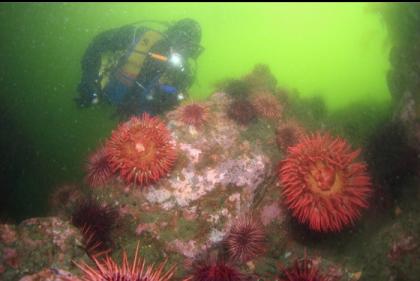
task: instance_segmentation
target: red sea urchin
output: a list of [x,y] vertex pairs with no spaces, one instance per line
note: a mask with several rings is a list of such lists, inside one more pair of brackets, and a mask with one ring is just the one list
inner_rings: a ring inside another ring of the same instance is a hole
[[256,117],[256,113],[255,109],[251,103],[249,101],[245,100],[234,100],[230,105],[227,111],[227,114],[229,118],[242,125],[246,125],[253,121]]
[[176,157],[176,152],[171,140],[170,132],[166,128],[164,123],[157,117],[153,117],[145,113],[140,117],[133,117],[128,121],[119,126],[112,134],[106,145],[108,156],[108,160],[114,172],[118,172],[122,179],[127,183],[137,184],[143,186],[156,181],[170,171],[174,164]]
[[90,155],[86,167],[87,172],[86,181],[90,187],[97,187],[105,184],[109,181],[113,174],[112,169],[108,161],[106,149],[102,147]]
[[232,260],[242,262],[246,262],[264,253],[265,249],[265,234],[264,227],[254,219],[251,217],[245,217],[241,218],[233,224],[225,241],[226,246],[230,256]]
[[104,258],[92,257],[95,264],[96,268],[90,266],[85,263],[76,264],[82,271],[84,275],[82,280],[87,281],[104,281],[102,280],[111,281],[169,281],[175,272],[175,267],[171,267],[168,271],[164,272],[165,263],[162,263],[155,268],[151,265],[147,266],[144,260],[141,259],[138,255],[139,245],[137,245],[134,257],[132,264],[129,263],[126,252],[123,252],[122,265],[120,266],[108,256]]
[[279,166],[278,175],[282,184],[284,201],[293,214],[300,222],[308,225],[310,229],[323,232],[340,231],[347,225],[352,224],[360,217],[360,210],[368,206],[367,199],[371,192],[371,183],[370,178],[367,174],[367,165],[363,162],[354,162],[361,150],[351,151],[351,146],[344,140],[339,138],[333,139],[329,134],[317,135],[303,137],[297,145],[288,149],[288,156]]
[[326,278],[322,276],[319,272],[318,268],[314,265],[311,259],[305,258],[304,259],[296,260],[293,266],[292,266],[281,271],[283,276],[280,279],[280,281],[326,281]]
[[182,281],[243,281],[244,279],[243,274],[239,272],[236,268],[232,267],[224,262],[220,261],[211,262],[205,261],[195,265],[194,272],[190,276]]
[[193,126],[198,128],[202,126],[205,122],[207,122],[209,115],[209,108],[204,104],[193,102],[192,102],[180,106],[176,111],[177,113],[177,118],[185,124]]
[[115,228],[118,217],[116,209],[110,206],[104,205],[92,198],[88,197],[86,200],[80,201],[73,211],[71,219],[72,224],[80,229],[83,236],[83,240],[86,250],[89,255],[95,254],[102,251],[108,250],[108,246],[112,244],[111,233],[114,228]]
[[258,114],[263,117],[269,119],[275,119],[280,118],[282,111],[282,107],[278,100],[269,91],[259,91],[255,93],[254,94],[254,98],[252,99],[252,103]]
[[300,138],[304,137],[304,129],[294,121],[288,121],[290,122],[283,123],[279,125],[276,129],[276,142],[278,147],[281,151],[286,152],[288,147],[292,146],[299,142]]

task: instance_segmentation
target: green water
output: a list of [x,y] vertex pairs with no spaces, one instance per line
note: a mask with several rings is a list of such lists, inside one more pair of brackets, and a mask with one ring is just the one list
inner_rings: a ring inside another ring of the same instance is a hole
[[318,95],[324,98],[329,110],[337,110],[355,102],[379,103],[390,102],[386,81],[386,72],[389,68],[388,57],[390,46],[385,27],[379,14],[374,13],[364,3],[330,4],[283,4],[267,3],[225,4],[201,3],[89,4],[1,4],[0,9],[0,90],[2,118],[2,152],[5,156],[0,164],[2,173],[2,214],[18,219],[45,214],[48,195],[57,185],[68,182],[79,182],[83,175],[83,164],[86,157],[111,131],[117,121],[111,117],[113,109],[105,106],[79,111],[72,99],[77,96],[76,90],[80,77],[80,60],[85,50],[95,35],[105,30],[141,20],[159,20],[170,21],[190,17],[198,21],[202,28],[202,41],[205,51],[198,60],[198,76],[190,94],[196,98],[204,98],[213,92],[215,83],[230,77],[240,77],[250,71],[256,63],[264,63],[269,65],[280,85],[288,89],[297,89],[303,97]]

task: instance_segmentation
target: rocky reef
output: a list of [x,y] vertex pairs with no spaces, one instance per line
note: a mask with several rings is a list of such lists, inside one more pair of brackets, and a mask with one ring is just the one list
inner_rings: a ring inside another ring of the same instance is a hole
[[[34,280],[67,280],[65,279],[59,279],[60,275],[65,276],[73,276],[70,272],[75,270],[75,266],[72,262],[73,260],[86,258],[85,254],[81,246],[81,236],[78,230],[68,222],[57,217],[48,217],[44,218],[32,218],[24,221],[17,225],[4,224],[0,225],[0,252],[2,253],[0,259],[0,273],[3,280],[21,280],[25,281]],[[34,274],[38,276],[39,279],[28,277]],[[50,279],[56,275],[56,279]]]
[[[176,157],[171,157],[171,169],[166,169],[147,184],[131,183],[120,175],[112,175],[94,185],[88,186],[90,181],[64,185],[50,196],[52,217],[28,219],[17,225],[0,224],[0,280],[72,281],[81,280],[83,274],[79,264],[94,266],[96,247],[88,230],[90,226],[83,223],[73,226],[77,206],[87,198],[93,199],[99,204],[95,211],[112,209],[114,222],[105,228],[111,232],[104,243],[109,249],[109,256],[121,266],[122,253],[137,253],[137,245],[140,254],[148,264],[159,264],[166,260],[165,270],[172,273],[171,266],[177,266],[172,280],[198,280],[196,274],[220,269],[229,270],[239,280],[294,280],[284,278],[303,273],[327,281],[388,280],[414,280],[420,255],[418,208],[413,204],[396,209],[395,213],[376,204],[376,199],[361,194],[362,199],[349,198],[353,205],[370,206],[369,214],[360,213],[333,233],[318,233],[301,224],[294,218],[285,202],[284,188],[278,178],[279,164],[293,153],[288,147],[305,146],[300,137],[286,145],[277,146],[288,134],[279,134],[279,128],[298,123],[302,128],[302,135],[320,131],[321,125],[313,125],[326,114],[322,100],[315,103],[306,119],[299,119],[300,111],[307,103],[284,89],[277,88],[277,82],[267,67],[259,65],[251,73],[213,93],[207,100],[193,103],[195,110],[185,111],[181,107],[158,118],[169,134],[165,138],[176,151]],[[319,145],[319,150],[304,163],[313,162],[302,177],[302,184],[316,174],[317,178],[327,177],[326,184],[320,188],[314,180],[310,188],[316,189],[320,199],[326,193],[340,193],[347,187],[336,181],[343,173],[339,170],[336,176],[332,176],[339,165],[352,175],[361,167],[350,163],[362,151],[349,149],[352,144],[339,140],[330,145]],[[246,101],[251,111],[253,95],[262,91],[276,103],[268,119],[260,110],[253,109],[252,122],[239,122],[230,111],[232,104]],[[152,151],[145,159],[156,157],[152,138],[142,142],[131,140],[140,158],[143,151]],[[92,172],[108,169],[107,160],[93,161]],[[324,201],[330,214],[334,214],[337,203]],[[410,189],[413,193],[410,197],[420,199],[419,187]],[[328,158],[330,167],[322,167],[321,156]],[[311,153],[299,153],[299,161],[289,160],[297,163]],[[346,151],[341,158],[335,158],[333,154],[342,150]],[[378,187],[374,184],[372,197],[378,197]],[[327,146],[340,148],[325,153],[323,149]],[[299,203],[305,207],[309,205],[303,196]],[[132,163],[134,172],[138,172],[137,163]],[[363,169],[363,181],[367,181],[368,176]],[[148,166],[139,160],[140,168]],[[307,212],[318,212],[309,206]],[[244,91],[248,94],[241,98],[240,91]],[[151,161],[159,168],[159,161]],[[311,191],[307,189],[307,196],[312,196]],[[309,152],[314,148],[308,144]]]
[[[157,182],[142,188],[127,184],[117,177],[102,186],[88,189],[89,196],[118,211],[119,225],[112,230],[112,256],[118,257],[124,248],[133,250],[139,240],[141,254],[150,263],[157,263],[167,258],[168,264],[177,265],[176,279],[186,275],[191,264],[210,251],[216,251],[220,257],[226,254],[225,241],[233,224],[242,217],[254,217],[262,226],[266,234],[267,250],[264,254],[244,262],[235,260],[231,261],[239,271],[251,278],[270,280],[281,273],[281,269],[286,265],[292,265],[295,260],[304,256],[305,246],[295,239],[289,229],[292,222],[285,207],[281,203],[281,194],[276,174],[277,163],[281,156],[275,142],[275,129],[280,121],[263,118],[250,127],[235,122],[226,114],[233,98],[222,92],[216,92],[206,102],[209,112],[209,121],[198,127],[186,124],[169,112],[164,118],[172,137],[178,155],[172,171]],[[88,261],[83,240],[83,232],[71,225],[71,216],[78,199],[86,196],[83,188],[72,185],[73,192],[65,188],[67,201],[58,195],[51,198],[60,198],[52,201],[58,217],[29,219],[18,225],[0,225],[1,240],[0,249],[3,254],[0,267],[2,280],[77,280],[81,273],[73,262]],[[311,259],[330,280],[337,280],[339,276],[352,281],[359,270],[355,266],[343,264],[317,254],[311,254]],[[262,131],[268,133],[268,137],[258,137]]]
[[395,108],[394,119],[400,121],[409,128],[411,141],[418,151],[420,147],[420,49],[420,31],[418,27],[420,23],[420,8],[418,3],[411,3],[407,4],[393,3],[395,4],[386,5],[380,9],[388,28],[389,34],[392,40],[393,45],[389,56],[389,60],[391,64],[391,69],[389,70],[387,79],[390,91],[395,103]]

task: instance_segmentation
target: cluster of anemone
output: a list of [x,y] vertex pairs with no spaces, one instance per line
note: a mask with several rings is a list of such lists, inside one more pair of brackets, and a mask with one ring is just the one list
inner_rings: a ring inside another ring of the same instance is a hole
[[355,161],[361,150],[352,150],[350,146],[344,139],[334,138],[327,134],[317,134],[303,137],[297,145],[289,147],[287,158],[279,164],[278,174],[282,187],[282,192],[285,204],[292,211],[292,215],[297,218],[300,223],[308,225],[311,230],[322,232],[338,232],[347,226],[355,223],[361,215],[361,210],[368,207],[368,199],[372,191],[370,178],[367,172],[367,165],[361,161]]
[[267,119],[278,119],[281,117],[283,109],[282,106],[275,96],[269,91],[265,90],[261,91],[254,92],[251,102],[258,114],[260,116]]
[[133,117],[129,120],[121,124],[112,134],[103,147],[90,156],[87,165],[87,172],[86,181],[92,187],[104,185],[114,176],[118,176],[127,184],[132,184],[140,186],[146,186],[157,181],[162,177],[168,174],[174,165],[176,158],[176,151],[169,131],[161,120],[157,117],[153,117],[145,113],[139,117]]

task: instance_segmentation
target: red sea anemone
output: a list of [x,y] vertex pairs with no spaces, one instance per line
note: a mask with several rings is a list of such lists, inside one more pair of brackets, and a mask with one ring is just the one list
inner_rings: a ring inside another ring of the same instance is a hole
[[282,271],[282,276],[279,281],[326,281],[327,279],[320,274],[318,268],[314,264],[311,259],[305,258],[304,259],[296,260],[293,266],[287,268]]
[[304,129],[294,121],[288,121],[290,122],[283,123],[279,125],[276,129],[276,141],[278,148],[282,151],[287,151],[287,148],[294,145],[299,142],[300,138],[304,137]]
[[236,268],[232,267],[224,262],[220,261],[216,261],[212,262],[208,261],[204,261],[194,266],[194,272],[187,278],[182,281],[243,281],[244,279],[243,274],[239,272]]
[[276,119],[280,117],[282,112],[282,107],[278,100],[268,91],[259,91],[255,93],[254,94],[254,98],[252,99],[252,103],[256,110],[259,115],[265,118],[270,119]]
[[199,103],[193,102],[192,103],[188,103],[180,106],[176,111],[177,118],[185,124],[193,126],[198,128],[202,126],[204,123],[208,121],[209,115],[209,109],[207,105]]
[[265,249],[265,234],[264,227],[250,216],[241,218],[233,224],[225,241],[231,259],[236,261],[245,262],[250,260],[264,253]]
[[169,172],[173,166],[176,158],[176,152],[174,146],[171,142],[171,136],[164,123],[157,117],[152,117],[146,113],[139,117],[133,117],[128,121],[119,126],[112,134],[106,145],[108,156],[108,160],[114,172],[117,172],[126,183],[131,183],[143,186],[156,181]]
[[109,181],[113,174],[112,169],[108,161],[106,149],[102,147],[98,150],[90,155],[86,166],[87,173],[86,180],[89,186],[94,187],[101,186],[105,184]]
[[368,204],[367,199],[371,192],[371,183],[370,178],[367,174],[367,165],[363,162],[354,162],[361,150],[352,151],[348,143],[340,138],[333,139],[329,134],[318,134],[313,136],[304,136],[296,146],[288,148],[288,157],[280,163],[278,174],[283,187],[283,194],[284,202],[300,222],[308,225],[310,229],[323,232],[340,231],[346,226],[353,223],[360,217],[362,208],[367,208]]
[[108,256],[104,258],[92,257],[95,264],[96,268],[90,266],[85,263],[76,264],[82,271],[84,273],[83,280],[86,281],[104,281],[102,280],[111,281],[169,281],[175,272],[174,266],[165,272],[164,269],[165,264],[161,263],[155,269],[153,265],[146,265],[144,260],[138,256],[139,245],[137,245],[133,261],[131,264],[128,260],[126,252],[123,253],[122,264],[119,266],[113,259]]

